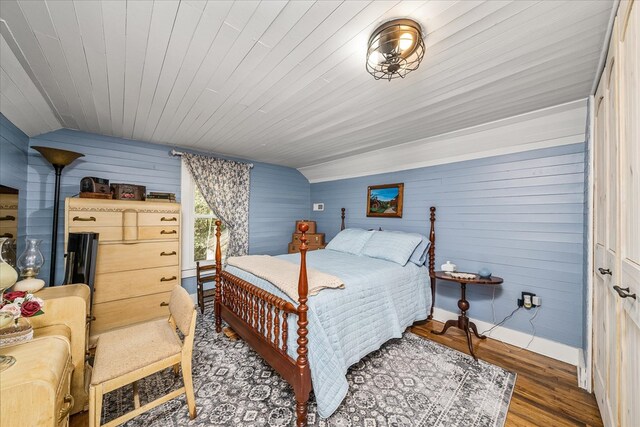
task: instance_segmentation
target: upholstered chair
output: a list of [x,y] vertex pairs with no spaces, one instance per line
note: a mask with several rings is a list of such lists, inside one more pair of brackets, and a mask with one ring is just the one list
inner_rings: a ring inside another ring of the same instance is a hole
[[[196,418],[196,409],[192,378],[192,353],[197,312],[191,298],[185,289],[178,286],[172,292],[169,304],[170,317],[137,324],[101,334],[97,343],[90,389],[89,427],[101,426],[102,399],[104,394],[133,382],[134,398],[134,410],[108,422],[105,426],[119,425],[132,418],[185,393],[190,419]],[[181,366],[184,385],[178,389],[141,406],[136,381],[172,366],[175,373]],[[176,327],[184,335],[182,341],[176,331]]]

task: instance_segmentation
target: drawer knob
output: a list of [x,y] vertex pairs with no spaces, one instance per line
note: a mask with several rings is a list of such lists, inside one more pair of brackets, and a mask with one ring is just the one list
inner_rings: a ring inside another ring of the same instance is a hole
[[175,217],[162,217],[161,220],[162,221],[168,222],[171,221],[177,221],[177,218]]
[[0,234],[0,238],[12,238],[14,237],[12,233],[5,233],[1,235]]
[[164,251],[159,255],[164,256],[170,256],[177,255],[177,252],[176,251],[168,252],[164,252]]
[[170,306],[169,305],[169,303],[165,302],[161,302],[160,305],[162,307]]
[[74,399],[72,395],[68,394],[64,397],[63,401],[64,403],[62,407],[59,412],[58,423],[60,423],[64,421],[69,414],[74,404]]
[[177,279],[177,278],[175,275],[168,278],[166,277],[163,277],[159,280],[162,282],[173,281]]
[[175,230],[163,230],[159,233],[164,235],[169,234],[177,234],[177,231]]
[[15,221],[15,216],[9,215],[1,217],[0,216],[0,221]]
[[75,216],[73,219],[73,221],[83,221],[87,222],[91,221],[95,222],[96,220],[97,219],[93,216],[87,217],[89,218]]

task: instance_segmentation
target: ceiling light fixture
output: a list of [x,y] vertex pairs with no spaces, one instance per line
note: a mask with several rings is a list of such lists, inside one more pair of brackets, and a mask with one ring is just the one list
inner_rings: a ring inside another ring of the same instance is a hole
[[367,55],[366,69],[376,80],[383,79],[391,80],[399,77],[404,78],[408,73],[417,69],[424,56],[425,47],[420,24],[410,19],[396,19],[384,23],[375,30],[369,39]]

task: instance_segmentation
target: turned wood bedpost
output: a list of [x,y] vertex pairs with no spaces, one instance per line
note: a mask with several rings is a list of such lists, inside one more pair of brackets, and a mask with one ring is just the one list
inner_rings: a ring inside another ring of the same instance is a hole
[[345,229],[345,207],[341,208],[341,231]]
[[297,427],[301,427],[307,424],[307,406],[310,390],[310,379],[305,377],[309,376],[308,360],[307,356],[308,350],[307,346],[308,342],[307,336],[308,332],[307,327],[308,323],[307,316],[308,284],[306,264],[307,240],[306,233],[309,228],[308,224],[303,223],[298,225],[298,229],[301,233],[300,260],[300,272],[298,285],[299,303],[297,310],[298,314],[298,337],[297,341],[298,347],[297,351],[298,355],[296,363],[298,370],[298,386],[295,390],[296,398]]
[[221,220],[215,220],[216,230],[215,234],[216,238],[215,267],[216,272],[215,277],[215,291],[214,306],[215,328],[217,333],[221,332],[221,285],[222,263],[221,265],[222,258],[220,241],[221,233]]
[[430,231],[429,235],[430,245],[428,253],[428,265],[430,277],[431,290],[432,296],[432,303],[430,313],[428,320],[433,319],[434,308],[435,304],[436,280],[434,273],[435,271],[435,233],[436,207],[431,206],[430,211]]

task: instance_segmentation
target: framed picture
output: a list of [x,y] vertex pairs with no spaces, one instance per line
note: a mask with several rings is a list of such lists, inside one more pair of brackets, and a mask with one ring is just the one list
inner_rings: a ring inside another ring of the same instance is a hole
[[367,202],[367,217],[391,217],[402,218],[403,197],[403,183],[396,183],[394,184],[380,185],[368,187]]

